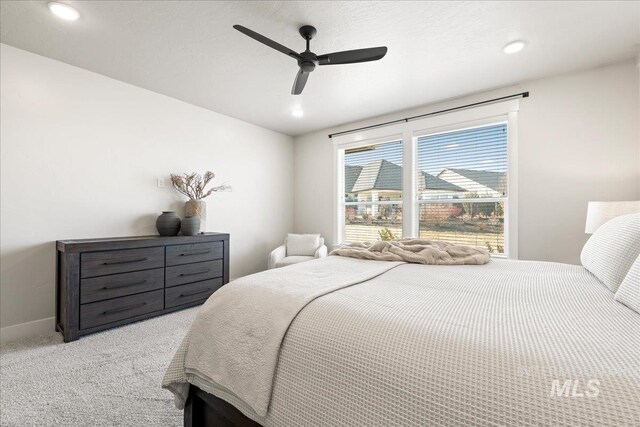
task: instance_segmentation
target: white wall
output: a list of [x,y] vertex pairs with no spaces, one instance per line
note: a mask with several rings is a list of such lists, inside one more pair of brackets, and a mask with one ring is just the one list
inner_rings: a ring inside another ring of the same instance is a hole
[[[233,192],[215,194],[207,199],[209,231],[229,232],[231,236],[231,277],[237,277],[265,269],[269,250],[278,245],[293,226],[293,147],[292,138],[158,94],[2,44],[0,53],[1,77],[1,214],[0,327],[47,319],[32,325],[54,326],[49,318],[54,315],[55,239],[155,234],[155,220],[162,210],[175,210],[182,214],[184,199],[170,188],[169,173],[212,170],[217,174],[216,183],[229,182]],[[167,189],[156,188],[156,177],[167,177]]]
[[295,138],[295,231],[300,232],[319,232],[330,239],[332,235],[332,200],[333,146],[327,134],[348,129],[525,91],[530,91],[530,98],[521,100],[518,118],[518,165],[519,205],[518,209],[519,259],[542,260],[579,264],[579,252],[589,236],[584,234],[587,202],[591,200],[640,200],[640,100],[639,71],[633,60],[589,70],[528,82],[502,89],[398,113],[300,136]]

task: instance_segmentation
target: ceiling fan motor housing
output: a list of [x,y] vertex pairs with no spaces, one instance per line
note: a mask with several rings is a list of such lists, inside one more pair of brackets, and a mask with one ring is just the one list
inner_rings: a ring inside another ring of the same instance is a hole
[[304,72],[309,72],[313,71],[318,63],[317,56],[313,53],[307,50],[308,51],[301,52],[300,55],[303,58],[297,62],[299,66]]

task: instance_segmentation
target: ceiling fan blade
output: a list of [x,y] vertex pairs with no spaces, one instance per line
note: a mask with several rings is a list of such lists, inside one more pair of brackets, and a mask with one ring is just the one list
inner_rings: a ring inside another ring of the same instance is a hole
[[298,53],[260,34],[240,25],[234,25],[233,28],[250,37],[270,47],[298,60],[302,58]]
[[318,56],[319,65],[330,65],[345,64],[365,62],[373,61],[381,59],[387,54],[387,47],[376,47],[374,48],[369,48],[346,51],[330,53]]
[[292,95],[297,95],[301,94],[306,84],[308,77],[310,73],[309,72],[305,72],[301,69],[300,69],[297,74],[292,88]]

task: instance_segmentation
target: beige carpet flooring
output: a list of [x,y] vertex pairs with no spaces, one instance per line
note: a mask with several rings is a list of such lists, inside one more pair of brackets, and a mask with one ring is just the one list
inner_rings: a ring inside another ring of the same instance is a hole
[[0,351],[0,426],[182,426],[182,412],[174,408],[172,394],[160,387],[164,372],[197,312],[194,308],[84,337],[75,342],[64,344],[59,333],[19,340],[3,345]]

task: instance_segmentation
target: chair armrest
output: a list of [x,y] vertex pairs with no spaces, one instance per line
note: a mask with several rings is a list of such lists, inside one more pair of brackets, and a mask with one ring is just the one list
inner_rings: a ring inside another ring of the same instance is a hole
[[276,268],[276,264],[280,261],[286,257],[286,245],[282,245],[272,251],[269,256],[268,265],[268,269],[271,269]]
[[315,258],[323,258],[327,256],[328,250],[326,245],[321,245],[316,251],[314,255]]

